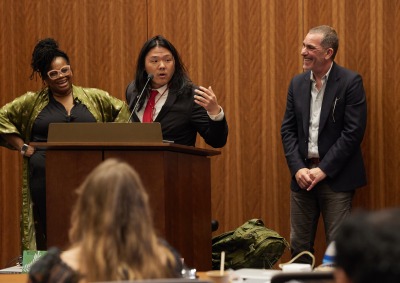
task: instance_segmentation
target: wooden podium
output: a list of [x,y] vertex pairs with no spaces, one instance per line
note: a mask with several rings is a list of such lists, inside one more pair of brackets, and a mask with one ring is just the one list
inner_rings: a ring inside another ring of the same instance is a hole
[[[139,174],[149,195],[156,231],[178,250],[188,266],[202,270],[211,270],[211,201],[210,156],[219,155],[219,151],[153,141],[149,142],[87,141],[71,141],[65,142],[57,141],[50,141],[46,143],[35,143],[34,147],[42,147],[46,149],[46,194],[47,216],[47,247],[56,246],[63,248],[68,246],[68,231],[70,226],[71,210],[77,197],[75,190],[93,168],[107,158],[118,158],[124,160],[135,168]],[[103,131],[106,124],[98,124],[94,123],[91,125]]]

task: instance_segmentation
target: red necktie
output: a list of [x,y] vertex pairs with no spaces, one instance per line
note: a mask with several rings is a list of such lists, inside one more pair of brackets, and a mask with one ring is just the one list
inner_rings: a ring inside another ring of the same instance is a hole
[[149,99],[148,99],[144,112],[142,122],[145,123],[153,122],[153,110],[155,106],[155,98],[158,93],[158,91],[156,90],[151,90]]

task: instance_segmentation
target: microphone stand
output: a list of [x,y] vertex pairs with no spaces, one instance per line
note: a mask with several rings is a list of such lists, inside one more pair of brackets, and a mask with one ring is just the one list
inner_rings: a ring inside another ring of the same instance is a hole
[[147,80],[141,92],[138,97],[137,101],[134,106],[132,111],[129,117],[128,122],[130,122],[133,114],[136,110],[138,106],[140,100],[149,82],[154,76],[155,75],[149,74],[148,75]]

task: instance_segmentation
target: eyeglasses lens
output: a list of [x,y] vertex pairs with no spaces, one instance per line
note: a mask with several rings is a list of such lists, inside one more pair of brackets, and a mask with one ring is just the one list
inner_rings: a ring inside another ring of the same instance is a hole
[[69,73],[70,69],[69,67],[64,67],[63,68],[62,67],[60,71],[62,74],[66,74],[65,75]]
[[58,72],[56,71],[50,71],[48,74],[51,79],[53,79],[57,78],[58,74]]
[[50,79],[56,79],[58,78],[60,74],[65,75],[69,75],[70,71],[70,66],[66,66],[62,67],[59,71],[57,70],[52,70],[48,72],[48,75]]

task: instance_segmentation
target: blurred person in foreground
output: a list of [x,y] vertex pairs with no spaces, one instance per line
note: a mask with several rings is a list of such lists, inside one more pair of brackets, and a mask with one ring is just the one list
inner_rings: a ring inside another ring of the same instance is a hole
[[[215,148],[223,147],[226,143],[228,134],[228,127],[223,109],[218,103],[217,98],[211,87],[206,88],[202,86],[196,87],[191,81],[175,47],[164,37],[157,35],[146,42],[140,51],[137,62],[135,80],[130,83],[126,90],[126,99],[132,114],[132,122],[157,122],[161,124],[163,139],[178,144],[195,146],[197,132],[201,135],[207,144]],[[149,79],[149,88],[145,85]],[[139,97],[142,90],[144,90],[143,95]]]
[[125,162],[112,158],[106,160],[97,166],[87,177],[77,191],[78,197],[71,216],[71,227],[69,233],[71,247],[60,254],[57,248],[51,248],[48,253],[32,266],[29,275],[29,282],[36,283],[63,283],[135,280],[161,278],[174,278],[181,277],[182,266],[179,255],[163,240],[158,238],[155,231],[147,193],[137,172]]
[[341,283],[387,283],[400,282],[400,208],[389,208],[380,211],[370,212],[356,212],[343,222],[337,233],[335,240],[336,253],[335,258],[335,274],[336,282]]
[[52,37],[38,41],[33,51],[31,64],[32,70],[31,80],[37,75],[43,80],[43,87],[39,91],[26,93],[7,104],[0,109],[0,146],[18,150],[23,158],[21,231],[22,245],[22,250],[43,250],[47,249],[46,240],[46,188],[45,165],[45,150],[33,147],[30,142],[47,142],[49,123],[103,122],[126,122],[129,116],[129,111],[125,102],[111,96],[106,92],[100,89],[79,87],[72,84],[73,72],[68,55],[64,51],[60,50],[57,42]]
[[[304,72],[294,77],[289,85],[286,110],[281,127],[281,134],[286,159],[291,175],[290,213],[291,229],[290,237],[292,258],[304,250],[314,253],[314,243],[318,222],[321,214],[324,222],[326,243],[328,246],[341,222],[351,213],[352,201],[356,189],[366,185],[366,174],[361,149],[361,144],[366,128],[367,114],[366,97],[361,76],[357,73],[340,66],[334,61],[339,45],[339,39],[335,30],[331,27],[324,25],[310,29],[304,40],[301,51]],[[297,262],[311,263],[311,258],[307,256],[301,256]]]

